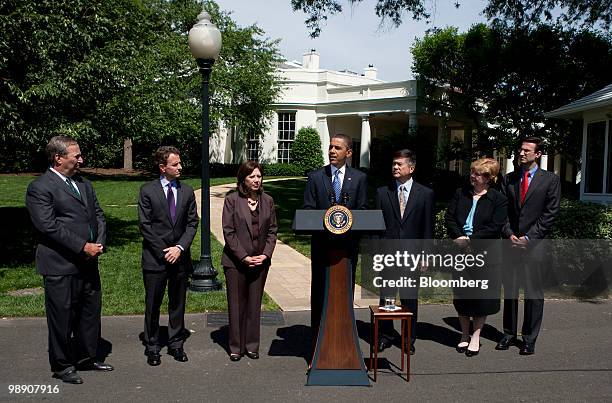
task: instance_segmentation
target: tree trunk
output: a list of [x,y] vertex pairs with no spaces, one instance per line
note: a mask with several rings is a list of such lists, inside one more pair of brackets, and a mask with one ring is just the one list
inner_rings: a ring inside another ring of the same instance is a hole
[[124,141],[123,152],[124,156],[123,169],[126,172],[132,172],[133,170],[133,163],[132,146],[132,142],[131,138],[125,138]]

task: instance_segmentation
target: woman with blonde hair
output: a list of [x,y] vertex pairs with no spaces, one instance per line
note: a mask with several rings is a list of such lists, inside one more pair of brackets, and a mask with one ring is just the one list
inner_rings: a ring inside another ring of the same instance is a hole
[[[500,286],[498,280],[499,265],[501,261],[501,254],[500,241],[484,242],[479,240],[499,240],[501,236],[501,231],[507,219],[507,200],[504,195],[492,187],[496,182],[500,168],[499,163],[493,158],[481,158],[471,163],[470,180],[470,186],[458,189],[448,207],[445,218],[448,233],[457,245],[468,250],[474,250],[474,241],[478,240],[476,250],[487,251],[486,265],[482,273],[489,281],[487,293],[482,294],[485,298],[473,298],[477,295],[473,290],[455,289],[453,303],[457,311],[462,334],[460,342],[456,348],[459,353],[464,353],[469,357],[477,355],[480,349],[480,334],[486,320],[486,316],[499,312],[500,306]],[[471,337],[469,333],[470,323],[470,317],[473,317],[473,333]],[[471,275],[465,270],[461,275],[466,276]]]

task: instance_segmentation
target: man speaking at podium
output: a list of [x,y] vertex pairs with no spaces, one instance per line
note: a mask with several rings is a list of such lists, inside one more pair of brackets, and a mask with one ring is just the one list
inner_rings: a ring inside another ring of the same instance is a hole
[[[304,195],[304,202],[303,209],[326,210],[334,204],[344,204],[348,209],[353,210],[359,209],[363,210],[367,208],[367,184],[366,175],[362,172],[346,165],[347,158],[352,157],[352,138],[344,134],[335,134],[331,136],[328,153],[330,164],[310,173]],[[313,338],[313,347],[317,338],[324,300],[325,280],[325,269],[327,265],[327,254],[332,244],[331,235],[327,236],[313,236],[311,240],[311,323]],[[353,275],[353,286],[358,255],[358,239],[353,236],[349,235],[342,238],[343,243],[349,257]],[[337,250],[339,240],[334,241],[334,246]]]

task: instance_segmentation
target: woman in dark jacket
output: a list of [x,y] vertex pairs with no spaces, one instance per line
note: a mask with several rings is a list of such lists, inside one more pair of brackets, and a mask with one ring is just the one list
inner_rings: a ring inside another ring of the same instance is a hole
[[260,325],[261,302],[265,283],[276,242],[277,224],[273,199],[262,190],[262,168],[257,162],[247,161],[240,166],[237,176],[237,189],[225,198],[222,221],[225,244],[221,263],[225,272],[229,317],[229,339],[230,359],[237,362],[245,354],[252,359],[259,359]]
[[[497,313],[500,308],[499,264],[501,260],[500,241],[484,242],[479,240],[500,240],[501,231],[507,219],[507,200],[505,196],[491,187],[497,179],[500,167],[496,159],[482,158],[471,163],[470,187],[458,189],[447,210],[445,218],[448,234],[463,251],[479,253],[486,251],[485,267],[480,269],[481,278],[487,280],[488,289],[481,294],[476,291],[454,288],[455,297],[453,303],[457,311],[462,333],[461,340],[457,347],[457,351],[470,357],[478,354],[480,346],[480,334],[486,320],[486,316]],[[474,331],[471,338],[469,334],[470,317],[473,317]],[[460,276],[470,276],[470,269],[465,269]],[[482,294],[483,298],[473,298]],[[478,269],[472,268],[472,274]]]

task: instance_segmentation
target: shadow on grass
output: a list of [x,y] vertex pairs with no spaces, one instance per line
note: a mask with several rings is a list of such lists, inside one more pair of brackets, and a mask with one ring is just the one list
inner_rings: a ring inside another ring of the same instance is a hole
[[0,233],[0,245],[2,245],[3,251],[0,255],[0,267],[6,268],[33,263],[35,256],[35,252],[37,241],[37,235],[30,219],[29,213],[25,207],[0,207],[0,217],[2,217],[4,230]]
[[[0,234],[0,242],[4,252],[0,255],[0,267],[9,268],[33,263],[35,259],[35,252],[38,241],[38,236],[31,222],[29,214],[25,207],[2,207],[0,210],[0,216],[4,221],[3,225],[5,229]],[[137,220],[125,220],[108,216],[106,217],[107,227],[107,246],[111,247],[124,245],[127,243],[137,242],[141,240]]]
[[142,239],[140,233],[137,219],[129,220],[121,219],[108,215],[106,216],[107,230],[107,247],[122,246],[129,243],[138,242]]

